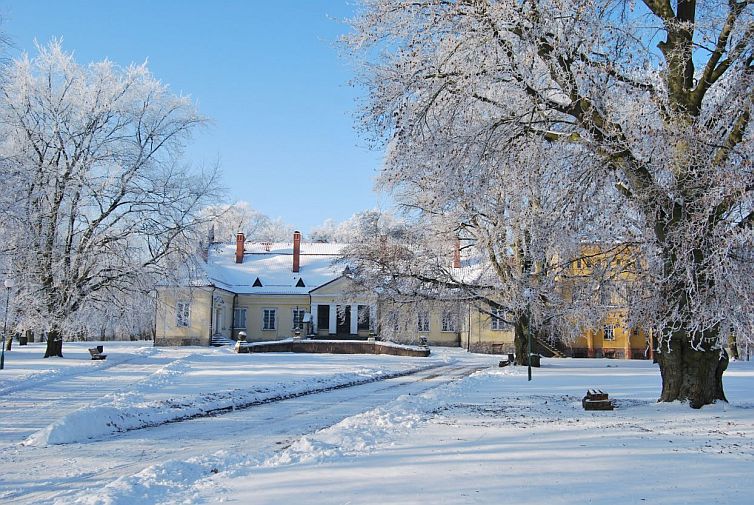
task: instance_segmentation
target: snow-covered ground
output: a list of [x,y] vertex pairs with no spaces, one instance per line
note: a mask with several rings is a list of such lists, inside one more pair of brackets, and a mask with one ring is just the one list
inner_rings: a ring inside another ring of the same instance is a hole
[[[754,363],[732,362],[724,379],[730,403],[694,411],[683,405],[656,404],[660,380],[656,367],[646,361],[546,359],[528,383],[525,368],[495,368],[499,357],[469,354],[457,349],[434,349],[431,358],[347,355],[235,354],[226,348],[153,348],[140,343],[105,343],[106,362],[89,361],[88,344],[65,344],[65,359],[43,360],[41,343],[15,349],[6,355],[6,370],[0,371],[0,503],[377,503],[663,503],[751,503],[754,491]],[[617,401],[613,412],[584,412],[579,399],[589,387],[604,389]]]

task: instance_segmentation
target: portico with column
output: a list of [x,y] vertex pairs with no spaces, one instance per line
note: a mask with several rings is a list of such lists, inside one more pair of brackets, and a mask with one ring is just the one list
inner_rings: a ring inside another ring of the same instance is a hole
[[[347,277],[343,276],[315,289],[310,292],[312,316],[314,332],[318,337],[337,336],[341,338],[367,338],[376,313],[376,300],[358,299],[353,299],[350,281]],[[370,325],[360,324],[360,314],[365,319],[369,320]],[[326,316],[327,320],[323,320]]]

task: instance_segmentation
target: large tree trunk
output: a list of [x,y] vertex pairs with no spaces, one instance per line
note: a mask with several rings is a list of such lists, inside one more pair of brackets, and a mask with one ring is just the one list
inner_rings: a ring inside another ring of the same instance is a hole
[[699,350],[692,348],[687,333],[677,332],[671,337],[669,350],[665,343],[657,354],[657,360],[659,364],[662,378],[662,393],[659,402],[688,401],[691,408],[698,408],[713,403],[718,400],[727,401],[724,394],[722,380],[722,375],[728,364],[728,357],[724,350],[713,349],[711,344],[703,344]]
[[529,341],[528,341],[530,329],[529,320],[526,314],[520,314],[515,318],[514,331],[515,365],[524,366],[528,365],[528,355]]
[[48,332],[48,336],[46,350],[44,358],[53,357],[63,357],[62,350],[62,336],[58,328],[53,328]]
[[6,351],[11,351],[12,349],[13,332],[7,339],[6,344]]

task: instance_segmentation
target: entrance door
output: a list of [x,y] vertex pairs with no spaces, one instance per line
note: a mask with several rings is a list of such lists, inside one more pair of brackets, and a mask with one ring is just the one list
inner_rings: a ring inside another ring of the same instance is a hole
[[338,308],[337,327],[337,336],[345,336],[350,335],[351,308],[348,304],[343,311],[340,305]]
[[222,323],[222,307],[216,307],[215,311],[214,324],[213,326],[214,330],[214,334],[219,334],[221,333]]

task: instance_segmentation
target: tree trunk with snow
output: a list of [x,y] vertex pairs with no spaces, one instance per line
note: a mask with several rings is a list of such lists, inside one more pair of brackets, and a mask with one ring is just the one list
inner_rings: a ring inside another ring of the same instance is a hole
[[48,332],[46,347],[44,358],[53,357],[63,357],[62,350],[63,339],[62,335],[60,331],[57,327],[53,326]]
[[668,349],[659,351],[657,356],[662,378],[662,392],[658,401],[664,402],[681,401],[688,401],[691,407],[698,408],[716,401],[727,401],[723,390],[722,377],[728,363],[728,358],[726,354],[718,349],[711,348],[710,342],[715,342],[717,337],[711,335],[708,342],[703,343],[697,348],[691,344],[692,339],[685,332],[676,332],[667,340]]
[[514,331],[515,365],[526,366],[529,362],[529,341],[531,329],[529,323],[529,318],[524,314],[520,314],[515,318]]

